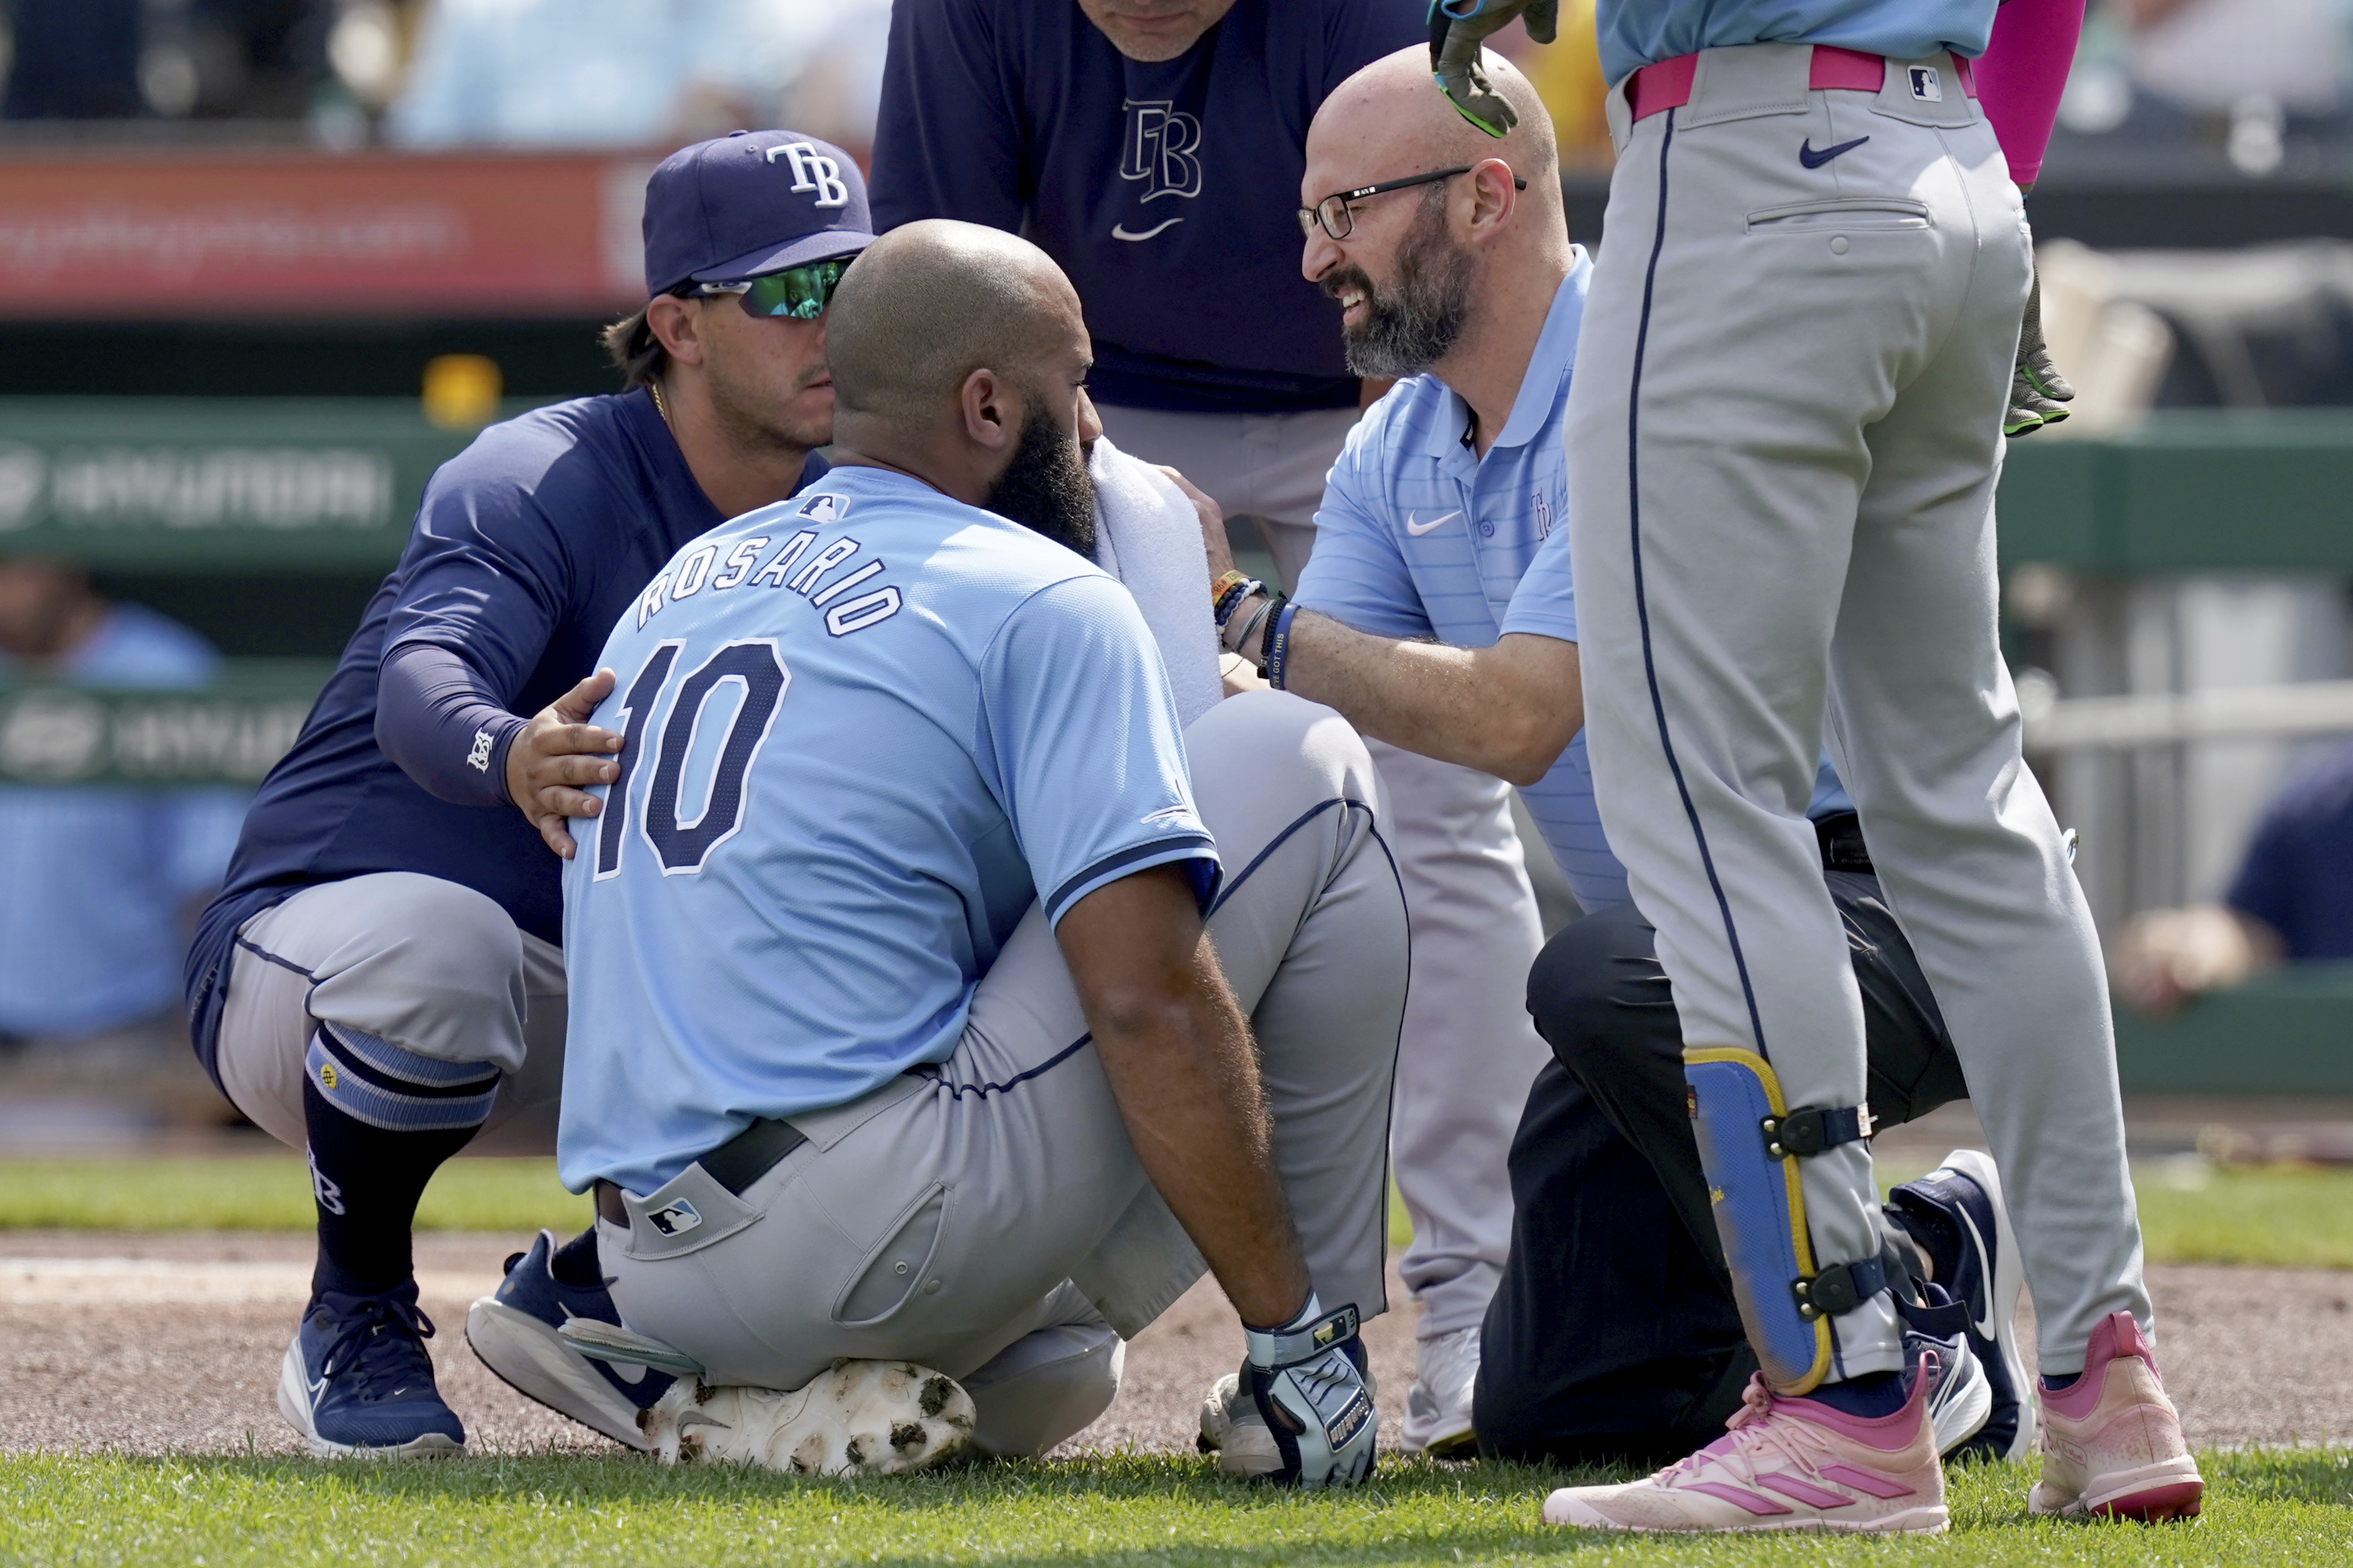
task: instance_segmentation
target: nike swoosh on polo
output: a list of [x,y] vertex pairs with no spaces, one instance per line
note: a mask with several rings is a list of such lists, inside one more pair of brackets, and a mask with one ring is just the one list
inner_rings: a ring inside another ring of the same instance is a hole
[[1870,136],[1864,136],[1817,152],[1811,148],[1810,136],[1802,142],[1799,156],[1801,163],[1807,169],[1816,169],[1870,140]]
[[1405,525],[1406,531],[1409,535],[1419,536],[1430,532],[1461,514],[1459,510],[1443,515],[1426,523],[1417,523],[1410,510]]
[[1112,232],[1112,237],[1122,241],[1140,241],[1151,238],[1168,228],[1183,221],[1182,217],[1172,217],[1150,229],[1141,233],[1132,233],[1127,231],[1123,225],[1115,225]]
[[1994,1303],[1992,1300],[1994,1273],[1989,1249],[1966,1206],[1956,1205],[1957,1210],[1978,1255],[1981,1287],[1985,1299],[1984,1316],[1977,1320],[1973,1326],[1979,1338],[1989,1340],[1995,1339],[1997,1329],[1993,1315]]

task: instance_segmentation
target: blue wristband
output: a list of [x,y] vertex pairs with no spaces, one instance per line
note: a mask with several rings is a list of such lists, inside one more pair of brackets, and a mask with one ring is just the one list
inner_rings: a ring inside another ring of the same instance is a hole
[[1299,606],[1293,602],[1285,602],[1269,626],[1263,645],[1266,652],[1265,673],[1270,685],[1277,690],[1285,689],[1284,667],[1292,624]]

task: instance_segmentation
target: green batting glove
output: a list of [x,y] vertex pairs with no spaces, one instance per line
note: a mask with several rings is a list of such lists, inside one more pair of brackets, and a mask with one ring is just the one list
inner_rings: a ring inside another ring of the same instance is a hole
[[2039,274],[2033,279],[2023,317],[2018,353],[2003,432],[2007,437],[2016,437],[2068,418],[2070,411],[2063,405],[2075,398],[2075,390],[2053,364],[2045,339],[2040,311]]
[[1532,40],[1547,45],[1556,37],[1558,0],[1431,0],[1429,18],[1433,74],[1443,93],[1466,121],[1491,137],[1503,138],[1517,122],[1516,113],[1488,79],[1479,61],[1483,40],[1520,16]]

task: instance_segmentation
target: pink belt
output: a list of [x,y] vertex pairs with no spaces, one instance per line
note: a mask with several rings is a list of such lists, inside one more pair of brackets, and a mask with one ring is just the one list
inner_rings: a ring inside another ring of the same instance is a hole
[[[1698,56],[1694,52],[1640,68],[1628,82],[1628,101],[1634,121],[1690,103]],[[1819,44],[1813,47],[1809,85],[1811,89],[1844,89],[1879,92],[1884,83],[1885,61],[1882,56]],[[1972,99],[1977,97],[1969,61],[1954,55],[1955,70],[1965,95]]]

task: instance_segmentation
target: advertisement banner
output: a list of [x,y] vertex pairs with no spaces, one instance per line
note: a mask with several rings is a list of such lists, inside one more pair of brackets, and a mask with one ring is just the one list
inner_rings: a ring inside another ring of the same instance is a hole
[[651,161],[583,154],[499,155],[118,149],[0,156],[0,318],[557,317],[608,314],[643,303],[639,214]]

